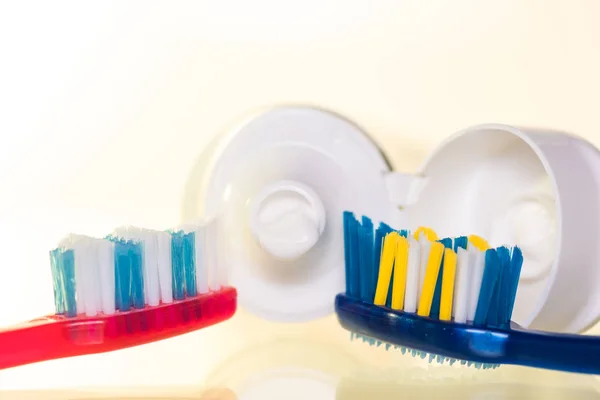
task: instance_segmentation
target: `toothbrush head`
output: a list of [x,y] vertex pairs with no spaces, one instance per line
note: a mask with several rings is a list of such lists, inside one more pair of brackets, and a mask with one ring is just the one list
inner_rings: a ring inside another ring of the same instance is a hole
[[[520,249],[503,247],[492,249],[484,239],[474,235],[440,239],[432,229],[421,227],[412,234],[405,230],[397,231],[382,223],[373,233],[373,223],[364,216],[360,223],[351,212],[344,212],[344,223],[346,267],[346,293],[336,297],[336,311],[342,325],[352,331],[352,339],[358,338],[373,345],[400,348],[403,352],[442,363],[447,362],[452,364],[463,357],[463,363],[485,368],[496,367],[489,357],[472,357],[459,351],[444,351],[453,340],[435,335],[436,327],[459,338],[461,329],[485,332],[509,329],[523,257]],[[439,348],[430,341],[441,340]]]
[[227,320],[235,313],[237,304],[237,291],[227,285],[224,264],[220,261],[216,250],[219,246],[216,221],[190,226],[170,232],[166,232],[130,227],[121,227],[103,239],[71,234],[50,254],[55,305],[55,313],[14,327],[0,330],[0,369],[53,359],[113,351],[165,339],[187,333]]

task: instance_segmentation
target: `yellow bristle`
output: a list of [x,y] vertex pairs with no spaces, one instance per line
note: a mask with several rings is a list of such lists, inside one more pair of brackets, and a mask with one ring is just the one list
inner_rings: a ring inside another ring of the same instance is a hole
[[392,293],[392,297],[391,308],[397,310],[402,310],[404,307],[404,300],[406,287],[407,271],[408,265],[409,243],[405,237],[400,237],[398,242],[394,267]]
[[444,258],[442,282],[439,319],[445,321],[450,321],[452,316],[454,289],[457,261],[457,254],[452,249],[446,248],[444,254]]
[[396,232],[392,232],[385,236],[382,248],[382,252],[380,262],[378,280],[373,304],[381,306],[385,305],[386,303],[395,258],[397,246],[400,235]]
[[439,239],[437,234],[433,229],[426,227],[420,227],[415,231],[414,235],[415,239],[419,239],[421,234],[425,235],[426,238],[431,241],[436,241]]
[[489,245],[487,241],[479,236],[475,235],[470,235],[469,237],[468,235],[468,240],[469,244],[471,244],[481,251],[485,251],[489,249]]
[[428,317],[430,313],[432,304],[433,297],[438,276],[441,262],[445,247],[441,242],[433,242],[428,257],[422,289],[417,312],[418,315]]

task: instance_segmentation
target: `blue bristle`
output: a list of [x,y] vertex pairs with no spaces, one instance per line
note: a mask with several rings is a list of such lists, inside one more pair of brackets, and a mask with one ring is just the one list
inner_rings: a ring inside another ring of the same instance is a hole
[[116,308],[121,311],[127,311],[132,307],[131,290],[131,264],[130,260],[129,249],[126,242],[114,239],[114,250],[115,284],[115,300]]
[[429,354],[429,363],[431,363],[436,357],[434,354]]
[[491,312],[488,318],[488,324],[492,327],[503,327],[508,325],[509,301],[511,285],[510,280],[511,276],[510,271],[510,252],[508,248],[504,247],[499,247],[496,250],[500,260],[501,266],[498,282],[496,286],[494,302],[492,304]]
[[131,266],[132,304],[135,309],[140,309],[145,307],[144,284],[143,275],[143,247],[141,243],[128,242]]
[[349,296],[359,298],[360,294],[360,269],[359,246],[359,222],[353,217],[349,222],[349,273]]
[[121,277],[119,272],[118,265],[117,250],[115,245],[114,258],[114,265],[115,287],[115,310],[122,310],[122,301],[121,288],[122,286],[121,281]]
[[376,286],[377,281],[372,281],[373,275],[373,244],[374,230],[372,221],[367,217],[362,217],[362,223],[359,227],[359,239],[360,275],[361,279],[360,284],[360,296],[363,301],[372,302],[373,298],[371,294],[372,287]]
[[389,284],[388,290],[385,307],[391,309],[391,305],[393,288],[394,275],[395,271],[393,269],[392,271],[391,278]]
[[183,241],[184,233],[180,231],[171,233],[171,247],[172,281],[173,298],[176,300],[181,300],[185,298],[185,278]]
[[378,278],[380,261],[382,248],[383,240],[387,234],[392,232],[393,230],[391,227],[384,223],[380,223],[375,233],[373,256],[372,283],[373,282],[370,298],[370,302],[373,302],[374,296],[375,296],[376,286]]
[[195,232],[191,232],[183,235],[183,260],[184,264],[185,286],[185,291],[187,296],[196,296],[197,292],[196,281],[195,238]]
[[62,278],[65,292],[64,296],[65,296],[66,315],[69,317],[75,317],[77,314],[76,289],[75,276],[75,267],[74,254],[73,250],[67,250],[60,253],[59,261],[59,266],[62,271]]
[[500,311],[501,305],[499,304],[500,300],[500,289],[501,275],[496,284],[491,297],[490,305],[488,311],[487,318],[485,324],[486,327],[500,327]]
[[485,326],[492,301],[495,288],[498,280],[501,267],[501,261],[495,249],[488,249],[485,254],[485,264],[481,287],[474,320],[473,323],[477,326]]
[[448,248],[452,249],[453,247],[453,239],[451,238],[443,238],[445,239],[440,239],[439,242],[443,244],[446,247],[444,248]]
[[462,236],[460,237],[456,237],[454,240],[454,245],[453,250],[457,253],[459,248],[466,249],[467,249],[468,242],[468,238],[466,236]]
[[357,239],[357,252],[358,260],[357,258],[358,270],[358,277],[357,286],[358,290],[356,294],[357,298],[362,298],[361,294],[364,283],[364,272],[362,261],[362,249],[365,244],[364,234],[364,230],[359,221],[356,225]]
[[[442,257],[439,271],[436,283],[430,314],[430,318],[439,318],[439,314],[441,297],[442,282],[443,272],[443,257]],[[452,248],[453,242],[452,238],[445,238],[438,241],[443,244],[447,248]]]
[[351,268],[351,264],[350,243],[351,242],[350,235],[350,226],[354,217],[353,213],[344,210],[343,215],[344,243],[344,251],[345,273],[345,278],[346,294],[350,294],[351,290],[350,289],[350,278],[352,275],[350,272]]
[[53,289],[55,306],[55,310],[56,314],[64,314],[66,311],[66,306],[64,296],[62,278],[62,264],[60,259],[61,255],[60,249],[56,249],[50,252],[51,270],[53,282]]
[[510,323],[510,319],[511,321],[515,301],[516,299],[517,289],[520,277],[521,269],[523,262],[523,255],[521,249],[515,246],[512,250],[510,265],[510,284],[509,297],[508,301],[509,307],[507,318]]
[[499,327],[500,321],[501,307],[502,297],[501,288],[503,277],[505,270],[503,263],[503,255],[501,251],[500,252],[501,248],[497,248],[496,251],[500,265],[497,280],[492,292],[492,294],[488,311],[485,325],[488,327]]

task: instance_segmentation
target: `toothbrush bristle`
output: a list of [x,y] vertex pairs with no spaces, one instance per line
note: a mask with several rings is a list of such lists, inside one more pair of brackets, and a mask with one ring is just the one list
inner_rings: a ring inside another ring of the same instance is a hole
[[100,314],[108,315],[167,304],[217,290],[227,285],[226,278],[218,264],[215,248],[218,244],[216,224],[214,220],[206,224],[190,225],[181,230],[166,232],[127,226],[118,228],[113,233],[102,239],[78,235],[70,235],[61,241],[58,248],[50,252],[56,314],[72,317],[85,314],[89,318]]
[[373,347],[378,347],[385,346],[386,351],[393,350],[399,351],[404,355],[410,355],[414,358],[418,358],[426,360],[430,363],[445,364],[452,366],[458,362],[461,365],[473,366],[473,367],[481,369],[497,369],[501,364],[489,363],[476,363],[451,357],[428,353],[428,352],[412,349],[408,347],[395,345],[360,334],[352,333],[350,337],[351,341],[358,340],[368,344]]
[[[523,258],[520,248],[499,247],[491,250],[486,240],[474,235],[439,239],[433,230],[421,227],[413,234],[407,231],[397,231],[382,223],[373,233],[373,223],[368,218],[362,217],[362,225],[351,212],[344,212],[346,279],[346,295],[374,305],[452,323],[471,324],[481,328],[509,328]],[[456,359],[439,355],[430,355],[430,362],[454,364]],[[381,345],[379,341],[354,333],[353,338]],[[468,363],[479,369],[497,368],[496,364]],[[428,357],[424,352],[402,348],[402,353],[410,352],[413,356]],[[360,255],[372,254],[372,263],[364,262],[368,258]]]

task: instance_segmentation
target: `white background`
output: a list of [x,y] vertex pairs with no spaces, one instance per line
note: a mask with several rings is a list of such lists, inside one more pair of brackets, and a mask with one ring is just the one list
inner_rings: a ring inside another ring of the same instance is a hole
[[[173,1],[37,2],[0,0],[0,327],[51,312],[53,307],[47,251],[68,231],[102,235],[123,222],[162,228],[179,223],[183,186],[189,172],[205,144],[237,118],[259,107],[284,103],[314,104],[338,111],[369,130],[400,169],[415,168],[427,150],[449,134],[475,123],[493,122],[547,127],[569,131],[600,145],[599,95],[600,91],[600,1],[484,1],[472,0],[436,1]],[[238,321],[213,331],[114,354],[35,365],[0,373],[0,388],[200,384],[231,347],[242,347]],[[243,335],[262,337],[280,329],[249,318]],[[336,331],[331,322],[301,328],[323,336]]]

